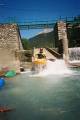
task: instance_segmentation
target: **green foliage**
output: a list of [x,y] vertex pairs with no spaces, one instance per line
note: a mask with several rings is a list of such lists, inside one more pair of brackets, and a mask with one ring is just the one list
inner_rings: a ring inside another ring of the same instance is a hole
[[69,42],[69,47],[80,47],[80,16],[76,16],[78,17],[74,17],[74,20],[71,28],[67,29]]
[[25,50],[30,49],[30,47],[29,40],[26,38],[22,38],[22,43],[23,47]]
[[80,22],[80,15],[79,15],[75,17],[74,16],[74,21]]

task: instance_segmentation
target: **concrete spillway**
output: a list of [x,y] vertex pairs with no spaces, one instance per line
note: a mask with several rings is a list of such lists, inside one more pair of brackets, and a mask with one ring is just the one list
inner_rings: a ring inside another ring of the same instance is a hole
[[46,50],[54,56],[56,57],[54,58],[61,58],[61,55],[53,49],[49,48],[46,48]]
[[[56,58],[53,54],[48,51],[47,49],[43,48],[44,53],[46,54],[46,58],[48,59],[52,59],[55,60]],[[35,50],[36,55],[38,52],[39,54],[39,48],[38,48],[36,49]]]

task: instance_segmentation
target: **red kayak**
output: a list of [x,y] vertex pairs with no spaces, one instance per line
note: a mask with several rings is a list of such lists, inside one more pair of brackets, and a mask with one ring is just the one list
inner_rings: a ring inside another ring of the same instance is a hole
[[0,108],[0,112],[9,112],[13,110],[14,109],[2,107]]

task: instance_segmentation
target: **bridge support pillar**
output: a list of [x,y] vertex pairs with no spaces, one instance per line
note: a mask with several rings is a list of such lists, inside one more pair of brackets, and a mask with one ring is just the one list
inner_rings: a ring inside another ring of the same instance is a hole
[[24,49],[23,48],[21,43],[20,34],[19,36],[18,26],[15,24],[1,24],[0,27],[0,68],[8,66],[6,67],[10,67],[8,68],[15,70],[18,74],[20,71],[20,60],[18,56],[17,51]]
[[63,54],[63,58],[67,63],[68,61],[69,56],[68,51],[68,40],[67,36],[66,23],[65,23],[62,21],[61,21],[57,23],[58,31],[58,40],[59,40],[61,44],[59,45],[61,45],[60,48],[62,48],[63,53],[61,54]]

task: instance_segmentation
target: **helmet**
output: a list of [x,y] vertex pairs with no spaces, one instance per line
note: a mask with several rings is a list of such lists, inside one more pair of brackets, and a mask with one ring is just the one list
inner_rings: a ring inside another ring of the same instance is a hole
[[43,53],[43,48],[40,48],[40,53]]

